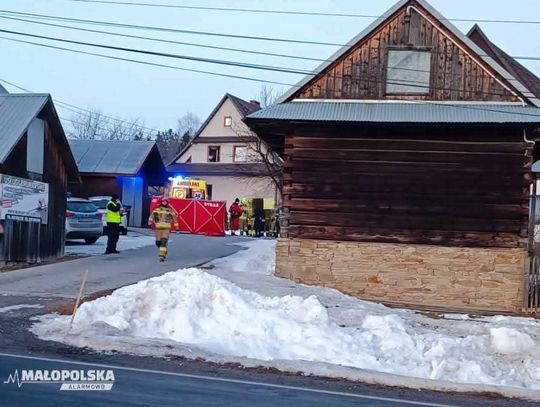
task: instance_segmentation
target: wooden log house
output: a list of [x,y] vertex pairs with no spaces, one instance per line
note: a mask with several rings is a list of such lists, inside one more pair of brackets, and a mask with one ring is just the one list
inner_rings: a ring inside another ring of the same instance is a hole
[[540,94],[529,89],[531,81],[512,73],[473,40],[460,31],[423,0],[402,0],[282,97],[277,104],[248,116],[245,121],[261,138],[278,147],[285,160],[284,175],[282,236],[278,242],[276,274],[299,282],[329,286],[361,298],[421,308],[518,313],[527,309],[529,269],[529,199],[534,146],[540,126]]

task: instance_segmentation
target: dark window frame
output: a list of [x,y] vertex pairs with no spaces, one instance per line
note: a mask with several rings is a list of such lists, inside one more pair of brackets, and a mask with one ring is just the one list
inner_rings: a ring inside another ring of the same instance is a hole
[[[209,145],[207,148],[207,162],[212,163],[217,163],[221,162],[221,146],[219,145]],[[210,149],[216,149],[217,153],[217,155],[215,161],[210,161]]]

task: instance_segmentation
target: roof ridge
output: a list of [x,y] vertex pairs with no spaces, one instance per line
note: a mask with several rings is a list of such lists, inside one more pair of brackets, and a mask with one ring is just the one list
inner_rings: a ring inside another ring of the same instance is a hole
[[400,0],[370,24],[327,59],[286,92],[278,99],[277,103],[282,103],[289,100],[303,88],[317,79],[319,75],[328,69],[336,62],[368,37],[395,14],[406,7],[413,6],[420,6],[431,16],[456,37],[458,42],[462,43],[473,51],[483,63],[482,67],[488,66],[507,82],[512,88],[516,90],[517,95],[521,94],[533,104],[540,106],[540,100],[520,81],[515,78],[511,73],[492,58],[483,54],[482,49],[478,46],[460,30],[425,0]]

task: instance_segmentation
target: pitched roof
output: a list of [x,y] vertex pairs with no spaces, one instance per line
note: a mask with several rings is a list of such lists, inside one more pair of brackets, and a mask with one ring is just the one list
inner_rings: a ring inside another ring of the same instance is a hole
[[189,143],[170,161],[169,165],[173,164],[190,148],[193,141],[199,137],[202,132],[212,119],[217,113],[227,99],[231,100],[231,101],[237,110],[240,114],[242,119],[248,115],[261,109],[259,103],[254,103],[246,101],[240,98],[228,93],[226,93],[215,107],[207,118],[202,124],[194,136],[190,143]]
[[540,107],[540,100],[523,84],[513,76],[491,57],[487,55],[472,41],[435,9],[425,0],[399,0],[397,3],[360,33],[352,39],[324,62],[314,69],[312,74],[308,75],[299,82],[283,95],[279,98],[278,103],[290,101],[299,90],[317,78],[324,71],[331,66],[353,48],[367,38],[374,31],[398,11],[405,7],[417,4],[429,12],[442,25],[473,51],[489,66],[506,80],[524,96],[534,104]]
[[502,66],[522,83],[538,98],[540,98],[540,78],[533,73],[493,43],[476,23],[471,29],[467,35],[471,40],[481,48],[489,56]]
[[115,141],[93,140],[69,140],[70,145],[74,154],[80,173],[108,174],[113,175],[125,175],[132,176],[137,174],[143,165],[146,159],[152,150],[156,145],[154,141]]
[[65,162],[70,180],[79,181],[80,179],[76,164],[68,143],[61,123],[54,106],[51,96],[48,94],[34,94],[30,93],[20,94],[1,93],[0,96],[0,163],[3,163],[8,157],[24,135],[32,121],[39,115],[47,114],[50,119],[54,130],[54,134],[58,136],[57,142],[65,158]]
[[356,102],[332,101],[298,101],[277,104],[250,115],[246,120],[249,125],[251,120],[282,120],[331,122],[378,123],[411,123],[420,124],[424,123],[457,124],[540,124],[540,108],[518,104],[481,104],[417,102],[360,101]]
[[50,99],[49,94],[0,94],[0,163],[4,162],[26,131],[31,122],[41,111]]

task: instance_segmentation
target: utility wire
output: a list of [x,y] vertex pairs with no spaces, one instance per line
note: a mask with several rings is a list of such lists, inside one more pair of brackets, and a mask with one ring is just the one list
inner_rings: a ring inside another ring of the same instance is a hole
[[[68,103],[55,98],[54,97],[54,102],[62,108],[73,112],[79,114],[85,114],[88,116],[95,113],[90,110]],[[156,133],[160,131],[154,128],[150,128],[135,122],[129,121],[130,120],[119,119],[99,112],[99,115],[108,119],[112,120],[121,124],[125,123],[125,124],[152,132]],[[12,87],[27,93],[36,93],[28,89],[20,86],[10,81],[0,78],[0,82],[7,84]],[[128,129],[125,125],[121,127]]]
[[[108,1],[100,0],[67,0],[72,2],[114,5],[120,5],[144,7],[184,9],[197,10],[235,12],[265,14],[294,15],[314,16],[335,17],[358,18],[378,18],[381,16],[350,13],[309,12],[307,11],[294,11],[263,9],[235,8],[221,7],[197,6],[157,3],[135,2],[112,0]],[[443,21],[466,22],[494,23],[517,24],[540,24],[540,21],[532,20],[515,20],[493,19],[481,19],[459,18],[440,19]]]
[[0,29],[0,32],[10,34],[28,37],[48,40],[72,44],[107,49],[117,51],[122,51],[147,55],[201,62],[245,68],[279,72],[303,75],[309,74],[309,71],[294,69],[283,67],[266,65],[262,65],[232,61],[198,57],[145,50],[130,48],[113,46],[59,38],[28,33],[9,30]]
[[[27,36],[35,38],[57,41],[74,44],[116,50],[173,58],[186,59],[201,62],[205,62],[223,65],[230,65],[244,68],[274,71],[285,73],[296,74],[315,77],[318,74],[311,71],[302,70],[298,70],[290,68],[248,64],[238,62],[217,60],[180,55],[156,52],[130,48],[118,47],[92,43],[63,39],[52,37],[0,29],[0,32],[17,35]],[[361,79],[365,82],[380,83],[395,85],[400,85],[417,88],[421,90],[428,88],[435,90],[462,92],[467,90],[444,87],[430,86],[423,82],[411,80],[403,81],[384,80],[381,78],[375,78],[368,76]],[[474,93],[479,94],[497,96],[508,96],[504,93],[479,91],[474,91]],[[335,74],[330,76],[335,79],[343,79],[347,77]],[[72,49],[68,49],[60,47],[54,48],[71,51],[75,51]],[[26,42],[35,45],[45,45],[32,42]],[[88,53],[91,55],[97,55],[93,53]],[[102,56],[102,54],[96,54]]]
[[53,49],[66,51],[81,54],[116,60],[134,63],[151,66],[167,68],[172,69],[189,72],[206,74],[215,76],[246,80],[261,83],[275,84],[277,85],[290,86],[294,87],[296,85],[289,83],[277,81],[256,78],[244,76],[208,71],[197,69],[184,68],[176,66],[132,59],[102,54],[79,50],[39,43],[7,37],[0,36],[0,39],[8,40],[13,42],[22,43]]
[[0,13],[45,19],[47,20],[66,21],[82,24],[98,25],[141,30],[147,30],[185,34],[241,39],[276,42],[303,44],[333,46],[343,46],[344,44],[337,43],[316,41],[296,40],[292,39],[252,36],[224,33],[187,30],[154,26],[150,26],[101,21],[80,19],[76,18],[63,17],[13,11],[0,9]]
[[[314,41],[298,40],[294,39],[250,36],[225,33],[208,32],[202,31],[184,30],[172,28],[153,26],[149,26],[92,20],[38,14],[12,11],[0,9],[0,13],[37,19],[69,22],[77,24],[93,25],[122,28],[128,29],[145,30],[185,34],[221,37],[230,38],[290,43],[312,45],[337,46],[341,47],[351,45],[349,44]],[[519,60],[524,60],[539,61],[540,57],[532,56],[512,56],[512,58]],[[490,57],[486,54],[480,54],[481,57]]]
[[140,39],[150,41],[172,44],[220,50],[259,55],[304,60],[323,62],[328,61],[324,59],[298,56],[289,54],[283,54],[243,49],[227,47],[213,46],[211,45],[169,40],[159,38],[133,35],[107,31],[90,29],[59,24],[49,23],[42,21],[38,21],[12,17],[8,17],[0,14],[0,18],[12,21],[18,21],[60,28],[108,35],[127,38]]
[[[298,87],[298,85],[294,85],[289,83],[270,81],[241,76],[232,75],[189,69],[137,60],[126,58],[124,58],[84,51],[77,50],[29,41],[19,40],[12,38],[0,36],[0,39],[4,39],[17,42],[66,51],[112,59],[148,65],[158,66],[175,69],[184,70],[200,73],[206,73],[212,75],[231,77],[237,79],[243,79],[258,82],[263,82],[294,87]],[[422,82],[414,81],[385,81],[381,79],[366,77],[368,78],[362,78],[363,81],[369,83],[384,84],[399,85],[422,89],[423,90],[427,89],[453,91],[458,92],[462,92],[467,90],[461,89],[456,89],[432,86],[430,86],[424,83],[420,84],[415,84]],[[494,92],[472,91],[472,93],[495,96],[508,96],[508,94]],[[343,79],[343,76],[333,75],[333,79]]]

